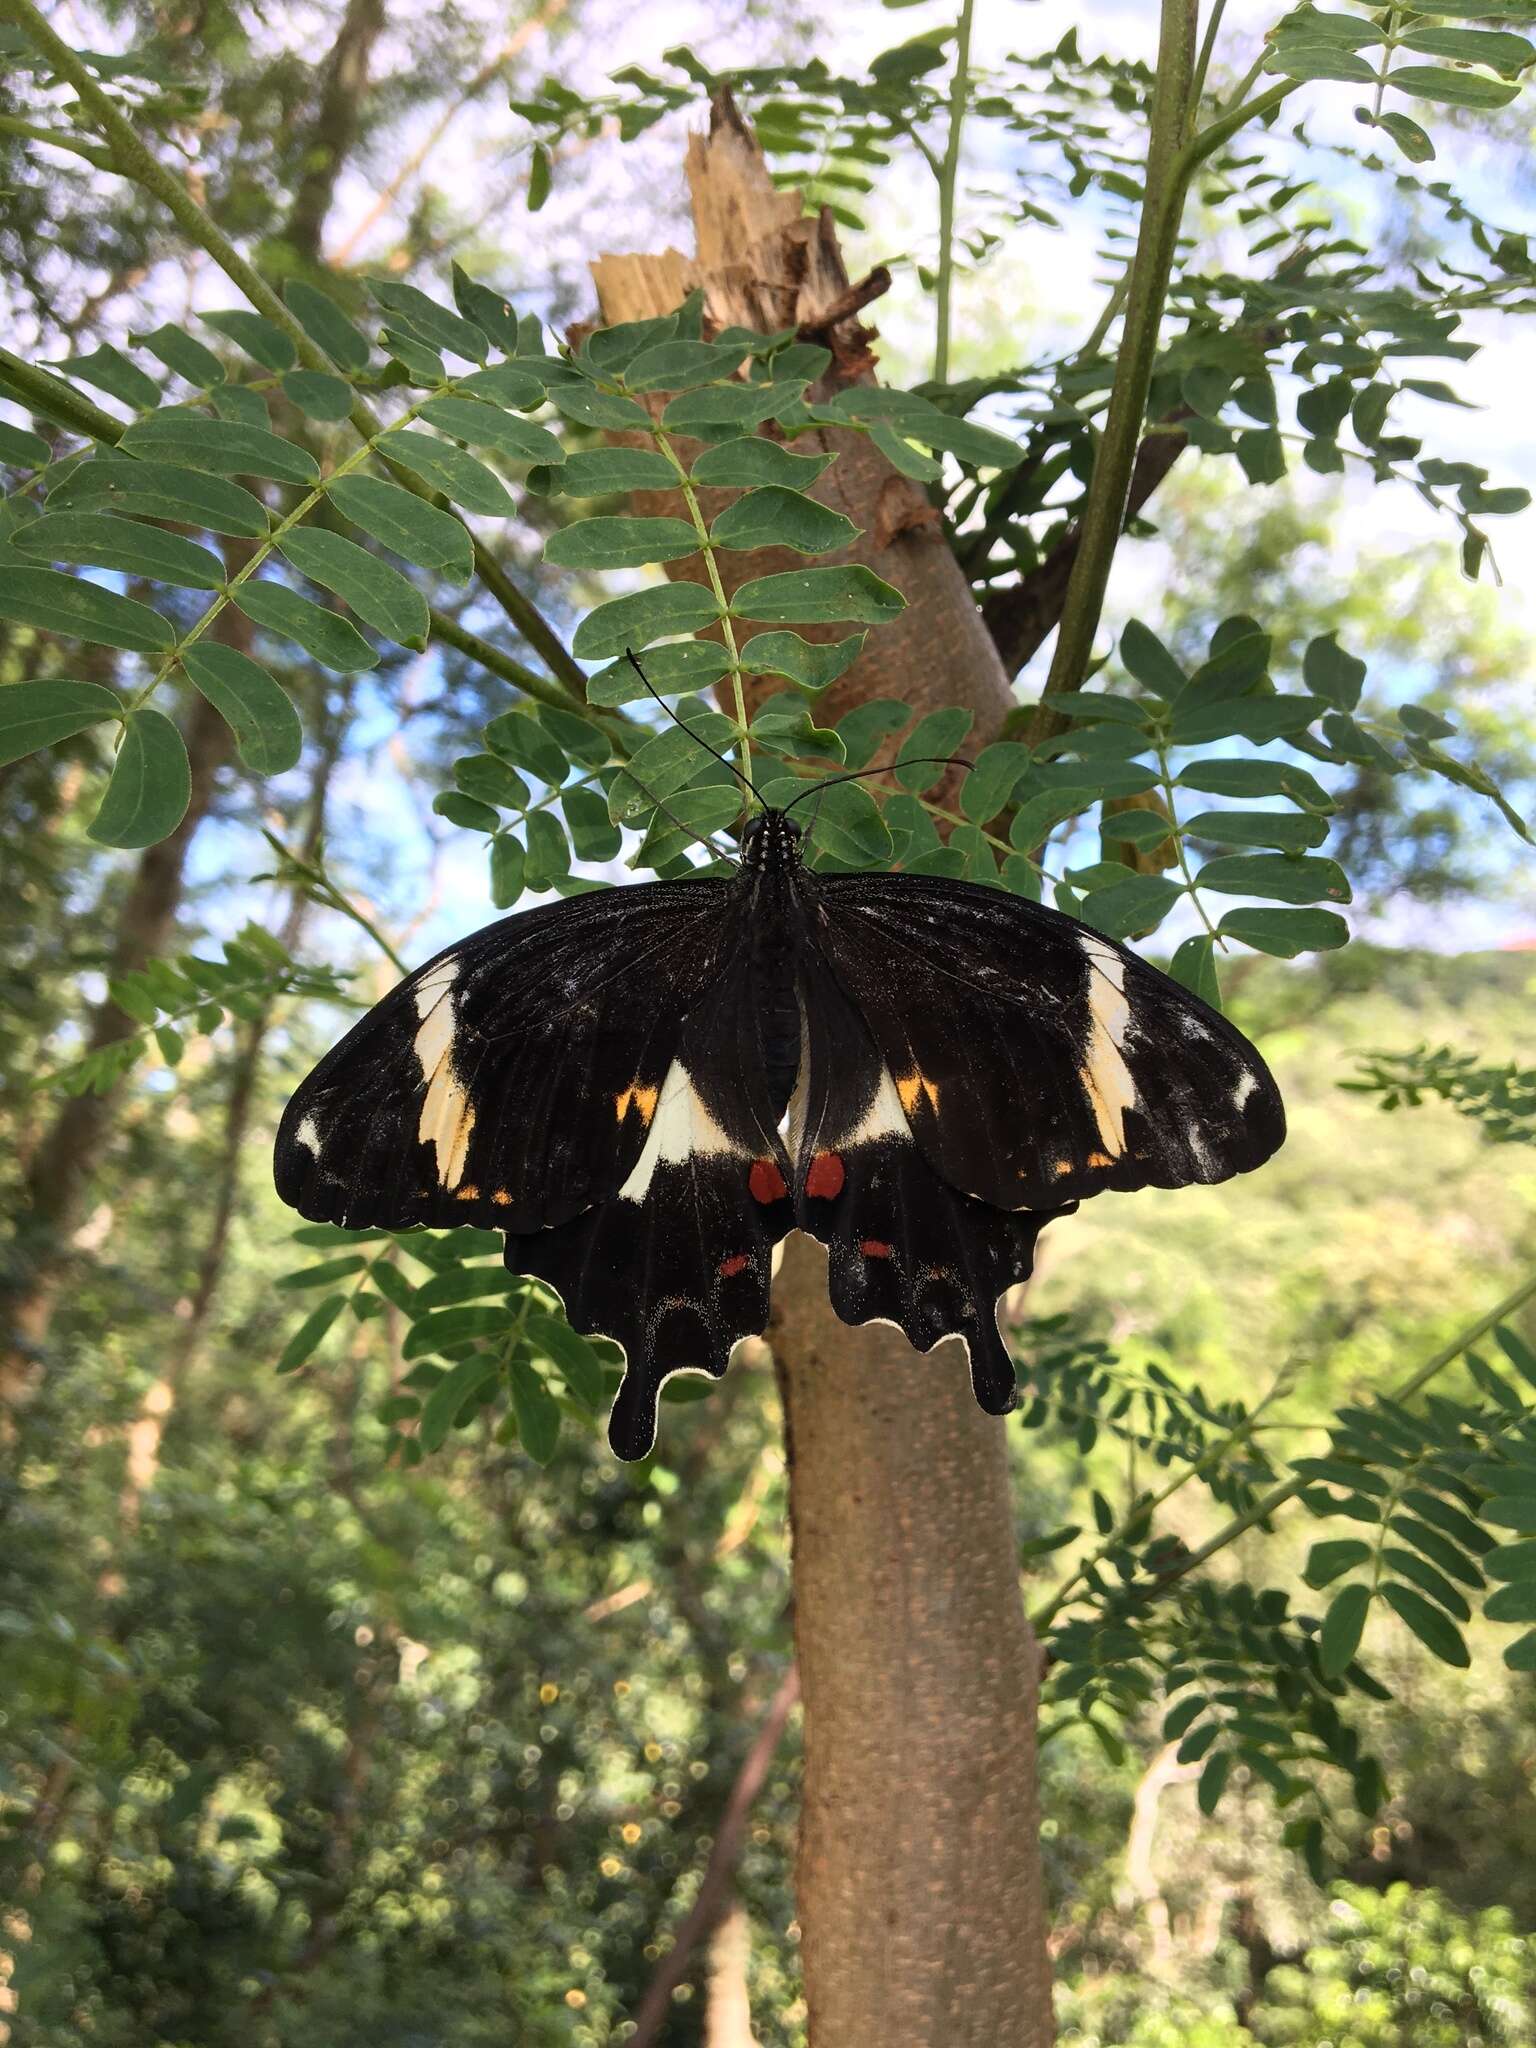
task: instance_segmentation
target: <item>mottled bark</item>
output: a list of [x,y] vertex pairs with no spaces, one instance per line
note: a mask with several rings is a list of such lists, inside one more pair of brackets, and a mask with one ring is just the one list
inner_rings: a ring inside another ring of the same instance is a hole
[[[813,2048],[1041,2048],[1053,2034],[1035,1802],[1035,1651],[1019,1596],[1004,1424],[977,1411],[958,1344],[919,1359],[899,1333],[881,1326],[850,1331],[830,1313],[822,1252],[796,1237],[776,1283],[772,1340],[785,1400],[791,1467],[797,1645],[804,1686],[806,1765],[798,1898]],[[708,325],[817,328],[834,356],[825,390],[874,377],[869,334],[852,315],[826,324],[850,288],[829,217],[803,219],[798,195],[775,192],[752,134],[724,99],[716,101],[709,137],[690,141],[688,166],[700,255],[604,256],[593,266],[605,321],[662,314],[702,284]],[[825,718],[874,696],[902,697],[920,712],[955,703],[974,710],[979,742],[993,737],[1012,702],[1007,675],[931,506],[861,435],[829,436],[841,458],[814,491],[863,529],[842,559],[862,561],[904,592],[908,608],[836,685]],[[803,559],[766,550],[721,558],[728,589]]]

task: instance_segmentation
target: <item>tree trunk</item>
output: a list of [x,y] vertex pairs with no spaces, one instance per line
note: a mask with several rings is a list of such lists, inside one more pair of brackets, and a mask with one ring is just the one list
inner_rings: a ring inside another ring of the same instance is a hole
[[[68,1250],[68,1237],[111,1120],[118,1089],[68,1098],[34,1153],[25,1180],[25,1209],[20,1234],[19,1273],[6,1306],[8,1326],[0,1359],[0,1408],[23,1397],[34,1375],[39,1351],[47,1335]],[[177,831],[141,854],[119,914],[108,974],[113,978],[135,971],[167,946],[183,894],[186,852],[212,801],[217,771],[227,752],[228,728],[209,702],[196,696],[184,731],[191,765],[191,800]],[[109,995],[92,1012],[87,1033],[87,1049],[94,1050],[131,1034],[139,1027]]]
[[[797,1645],[804,1687],[806,1762],[798,1898],[812,2048],[1040,2048],[1053,2036],[1035,1790],[1036,1655],[1018,1591],[1005,1424],[976,1410],[958,1343],[921,1358],[889,1327],[846,1328],[826,1300],[824,1253],[798,1236],[787,1244],[770,1332],[784,1395],[791,1474]],[[795,323],[827,343],[835,360],[819,395],[874,375],[867,334],[851,313],[829,318],[851,295],[830,218],[804,219],[798,196],[774,190],[755,140],[727,98],[716,99],[709,136],[691,138],[687,162],[700,255],[606,256],[592,265],[606,322],[661,315],[702,284],[708,330],[738,322],[764,330]],[[814,490],[864,529],[840,559],[864,562],[905,593],[908,608],[835,687],[826,721],[870,696],[900,696],[921,712],[949,703],[974,710],[979,741],[994,736],[1013,700],[995,647],[928,501],[859,434],[826,436],[841,457]],[[723,557],[727,587],[802,561],[774,550]]]

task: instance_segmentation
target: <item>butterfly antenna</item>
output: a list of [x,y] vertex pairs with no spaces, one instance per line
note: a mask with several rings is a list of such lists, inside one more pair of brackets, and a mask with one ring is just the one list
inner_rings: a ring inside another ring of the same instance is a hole
[[785,808],[786,814],[798,804],[834,785],[877,775],[892,773],[895,769],[916,765],[936,765],[972,769],[975,764],[964,757],[950,756],[946,757],[913,757],[894,763],[877,765],[822,778],[793,798]]
[[760,805],[762,799],[754,784],[738,765],[707,742],[669,705],[650,682],[633,650],[626,647],[625,656],[648,692],[662,708],[665,713],[703,749],[728,769]]
[[705,847],[717,858],[739,869],[740,863],[728,848],[722,848],[711,838],[690,827],[626,767],[622,772],[661,815],[686,837]]

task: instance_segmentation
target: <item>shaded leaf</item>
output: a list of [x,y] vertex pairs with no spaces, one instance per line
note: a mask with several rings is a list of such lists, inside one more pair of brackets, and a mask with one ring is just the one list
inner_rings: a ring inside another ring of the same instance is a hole
[[129,713],[113,770],[88,835],[96,843],[132,851],[158,843],[173,833],[187,811],[191,792],[190,766],[181,733],[171,720],[151,706]]
[[44,681],[26,681],[0,687],[0,766],[69,737],[104,719],[123,717],[125,702],[111,689],[93,682],[67,679],[52,679]]
[[200,641],[183,652],[182,665],[196,689],[220,712],[232,730],[240,757],[254,772],[264,775],[281,774],[296,764],[302,751],[302,730],[299,717],[285,691],[265,670],[238,650]]

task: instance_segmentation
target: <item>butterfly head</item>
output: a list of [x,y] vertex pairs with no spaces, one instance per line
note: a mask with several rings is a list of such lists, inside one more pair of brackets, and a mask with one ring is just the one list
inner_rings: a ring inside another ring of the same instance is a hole
[[741,847],[741,860],[744,868],[756,871],[784,871],[800,865],[801,828],[781,810],[765,809],[751,818],[744,829]]

